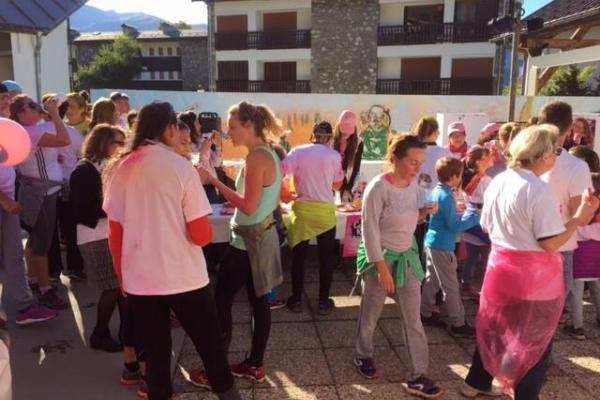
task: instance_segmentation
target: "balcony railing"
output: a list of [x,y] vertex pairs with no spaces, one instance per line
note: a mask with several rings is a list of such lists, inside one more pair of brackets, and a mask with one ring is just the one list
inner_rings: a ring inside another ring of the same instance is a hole
[[385,26],[379,27],[378,34],[378,46],[394,45],[428,44],[450,42],[458,43],[471,42],[483,42],[488,41],[491,36],[486,23],[444,23],[442,24],[431,24],[409,25]]
[[286,81],[268,81],[230,80],[219,80],[217,83],[217,91],[224,92],[249,92],[288,93],[310,93],[310,81],[306,80]]
[[493,95],[493,78],[491,77],[475,78],[444,78],[427,80],[382,79],[377,81],[377,94],[403,94],[407,95],[411,94],[418,95]]
[[258,49],[280,49],[311,48],[311,30],[298,30],[296,31],[274,32],[264,32],[260,31],[246,32],[219,32],[215,33],[215,46],[216,50],[235,50]]

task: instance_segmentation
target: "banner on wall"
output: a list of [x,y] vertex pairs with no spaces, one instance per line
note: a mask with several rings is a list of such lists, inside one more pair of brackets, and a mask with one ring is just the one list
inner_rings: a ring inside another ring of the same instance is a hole
[[348,215],[346,222],[346,226],[343,245],[342,257],[347,258],[356,257],[361,238],[361,215]]

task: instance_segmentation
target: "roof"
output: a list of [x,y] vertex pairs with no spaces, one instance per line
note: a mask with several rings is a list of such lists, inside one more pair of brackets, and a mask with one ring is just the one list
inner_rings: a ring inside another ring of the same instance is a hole
[[4,31],[26,33],[33,33],[40,32],[44,34],[48,34],[72,14],[85,4],[87,0],[0,0],[0,31]]
[[600,0],[555,0],[529,15],[526,19],[541,18],[543,19],[545,25],[553,25],[567,19],[575,19],[578,17],[583,17],[590,13],[597,11],[600,11]]
[[[207,32],[204,30],[181,30],[175,35],[168,35],[159,29],[154,31],[140,31],[138,35],[134,37],[137,40],[146,40],[150,41],[155,40],[179,40],[186,39],[203,38],[207,37]],[[89,42],[104,42],[113,41],[120,36],[124,34],[120,31],[115,32],[104,32],[82,33],[72,41],[76,43]]]

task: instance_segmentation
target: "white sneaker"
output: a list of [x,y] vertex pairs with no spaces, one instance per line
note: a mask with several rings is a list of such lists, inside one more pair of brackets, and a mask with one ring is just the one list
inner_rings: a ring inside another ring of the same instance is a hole
[[471,386],[465,382],[462,383],[460,391],[463,396],[470,398],[474,398],[480,395],[482,396],[497,397],[503,396],[505,395],[501,389],[501,388],[495,385],[492,385],[491,389],[487,391],[478,389]]

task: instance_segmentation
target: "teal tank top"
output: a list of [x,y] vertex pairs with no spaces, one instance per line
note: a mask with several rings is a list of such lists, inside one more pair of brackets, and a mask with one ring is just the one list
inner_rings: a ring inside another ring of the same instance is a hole
[[[269,152],[274,160],[276,172],[275,181],[269,186],[262,188],[261,195],[258,208],[253,214],[249,215],[245,214],[237,208],[231,221],[238,225],[253,225],[261,222],[275,210],[279,203],[282,180],[282,176],[280,162],[279,158],[275,152],[270,148],[266,146],[260,146],[255,149]],[[244,180],[243,175],[244,169],[242,169],[236,179],[236,191],[241,194],[244,189]],[[241,237],[232,232],[232,238],[231,245],[240,249],[245,250]]]

